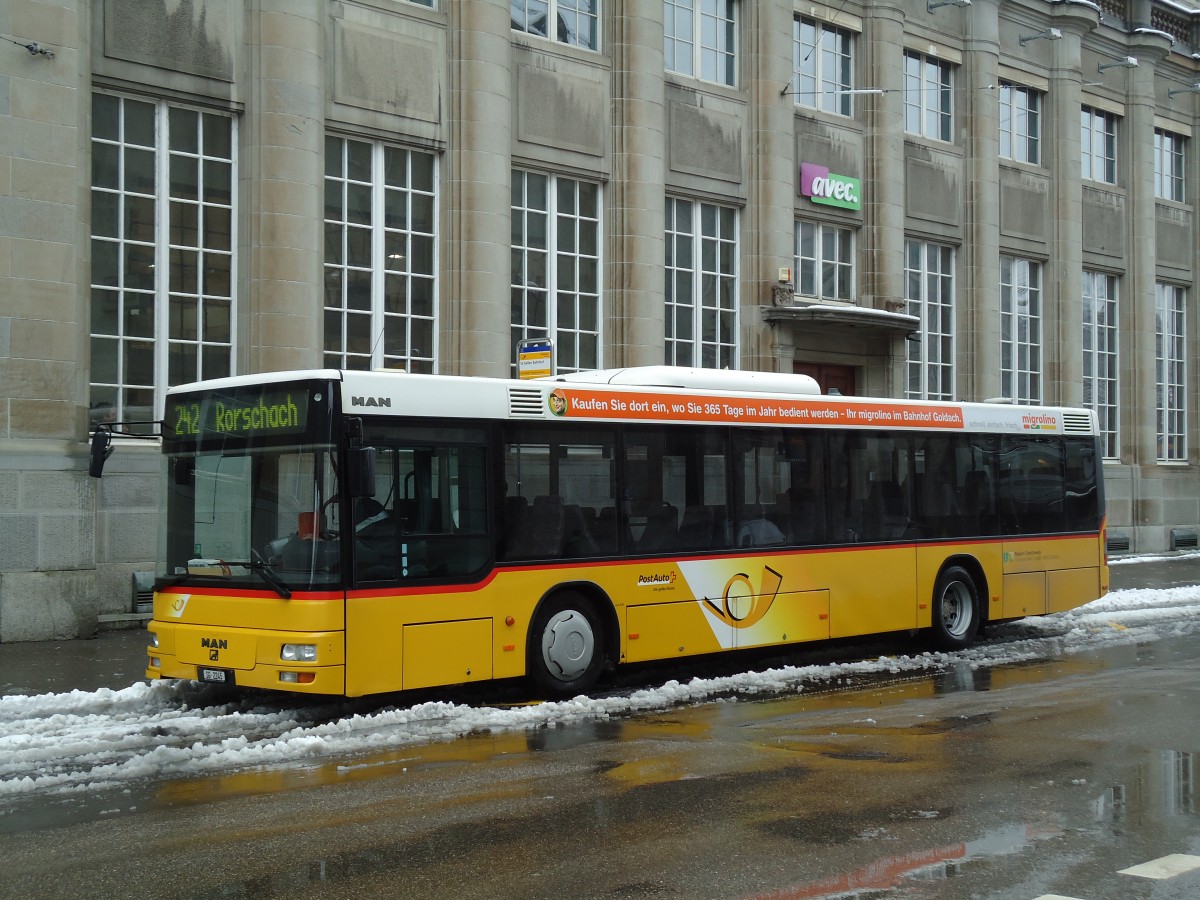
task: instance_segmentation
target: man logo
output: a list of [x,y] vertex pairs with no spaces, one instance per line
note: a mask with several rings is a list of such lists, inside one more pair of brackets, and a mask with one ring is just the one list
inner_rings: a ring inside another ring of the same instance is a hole
[[353,396],[351,399],[351,406],[356,407],[362,406],[369,407],[391,408],[391,398],[387,397],[365,397]]

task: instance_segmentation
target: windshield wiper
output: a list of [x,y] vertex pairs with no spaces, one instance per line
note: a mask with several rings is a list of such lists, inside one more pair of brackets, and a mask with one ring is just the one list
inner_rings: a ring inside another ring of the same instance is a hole
[[[290,588],[274,573],[270,566],[255,549],[251,549],[251,561],[219,561],[223,567],[239,566],[252,570],[271,586],[282,599],[290,599],[292,595]],[[173,576],[163,581],[156,586],[156,590],[161,591],[184,582],[193,577],[193,573],[185,572]]]
[[279,578],[257,550],[251,548],[250,552],[251,556],[249,567],[273,587],[277,594],[284,599],[290,599],[292,595],[290,588]]

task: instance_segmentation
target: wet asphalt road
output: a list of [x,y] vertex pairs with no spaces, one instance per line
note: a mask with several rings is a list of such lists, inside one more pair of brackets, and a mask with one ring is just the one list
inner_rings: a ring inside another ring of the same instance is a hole
[[[1200,874],[1149,880],[1120,870],[1173,854],[1200,855],[1200,642],[1192,636],[1100,650],[1037,663],[952,671],[854,688],[704,705],[532,733],[490,734],[288,771],[255,770],[147,786],[143,794],[101,798],[113,815],[0,835],[0,897],[738,897],[945,900],[972,897],[1179,900],[1200,898]],[[81,689],[140,677],[142,636],[125,634],[59,645],[0,646],[0,684],[51,684],[69,670]],[[1200,558],[1113,566],[1114,588],[1200,583]],[[39,682],[41,665],[55,675]]]

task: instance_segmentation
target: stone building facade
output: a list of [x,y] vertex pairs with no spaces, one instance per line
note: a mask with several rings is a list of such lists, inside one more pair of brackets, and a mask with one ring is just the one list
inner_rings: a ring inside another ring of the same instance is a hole
[[322,365],[389,366],[451,374],[506,375],[519,337],[554,336],[560,368],[670,363],[806,373],[845,393],[974,400],[1000,397],[1096,407],[1104,430],[1111,545],[1149,552],[1193,544],[1200,517],[1196,302],[1200,14],[1192,3],[1139,0],[850,0],[844,3],[724,0],[9,0],[0,17],[0,642],[70,637],[94,631],[98,617],[132,610],[131,573],[153,568],[160,495],[156,441],[122,438],[101,482],[88,477],[86,439],[95,424],[159,417],[165,387],[203,377]]

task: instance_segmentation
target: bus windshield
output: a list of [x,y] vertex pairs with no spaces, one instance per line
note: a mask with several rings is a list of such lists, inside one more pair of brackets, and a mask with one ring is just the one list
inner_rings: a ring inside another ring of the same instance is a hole
[[158,576],[176,583],[191,579],[214,580],[243,587],[267,587],[286,597],[294,590],[339,588],[344,570],[340,545],[339,448],[335,442],[333,384],[316,379],[281,383],[223,383],[204,390],[181,390],[167,397],[163,435],[166,464],[166,513],[159,545]]
[[179,454],[168,458],[167,523],[159,575],[174,579],[195,576],[263,582],[277,590],[328,588],[341,584],[340,526],[335,448],[327,443]]

